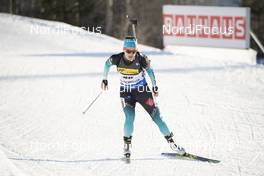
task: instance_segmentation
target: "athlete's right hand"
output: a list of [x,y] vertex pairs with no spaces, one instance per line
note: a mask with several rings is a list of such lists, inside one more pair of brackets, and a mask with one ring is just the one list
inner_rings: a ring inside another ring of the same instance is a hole
[[101,85],[101,89],[104,90],[108,90],[108,81],[109,80],[103,79]]

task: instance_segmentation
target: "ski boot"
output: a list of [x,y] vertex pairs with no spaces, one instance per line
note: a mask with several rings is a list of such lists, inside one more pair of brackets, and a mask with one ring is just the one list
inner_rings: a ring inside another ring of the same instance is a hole
[[165,136],[165,138],[170,145],[170,148],[178,154],[180,155],[184,155],[186,153],[184,148],[178,145],[176,145],[173,139],[173,133],[169,133],[171,134],[167,136]]
[[131,151],[132,145],[131,144],[132,136],[128,137],[125,137],[124,135],[124,154],[125,158],[129,159],[131,155]]

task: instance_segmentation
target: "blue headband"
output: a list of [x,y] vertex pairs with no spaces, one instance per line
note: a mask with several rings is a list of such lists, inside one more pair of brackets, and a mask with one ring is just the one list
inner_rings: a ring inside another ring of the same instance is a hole
[[137,42],[136,39],[125,39],[124,42],[123,48],[135,48],[136,50],[137,46]]

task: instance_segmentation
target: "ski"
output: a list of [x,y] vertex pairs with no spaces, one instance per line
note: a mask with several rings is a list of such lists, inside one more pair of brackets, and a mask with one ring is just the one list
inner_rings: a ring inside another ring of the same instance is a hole
[[188,153],[186,153],[183,155],[182,155],[175,153],[161,153],[161,155],[167,157],[171,159],[181,159],[185,160],[198,161],[205,162],[214,163],[218,163],[221,161],[217,160],[203,157]]

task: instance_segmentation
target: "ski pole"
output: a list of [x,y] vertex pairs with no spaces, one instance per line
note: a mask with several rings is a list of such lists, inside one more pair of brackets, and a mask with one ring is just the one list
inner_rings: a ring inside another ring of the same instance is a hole
[[85,114],[95,102],[100,96],[103,92],[102,90],[96,97],[88,106],[83,112],[83,114]]

